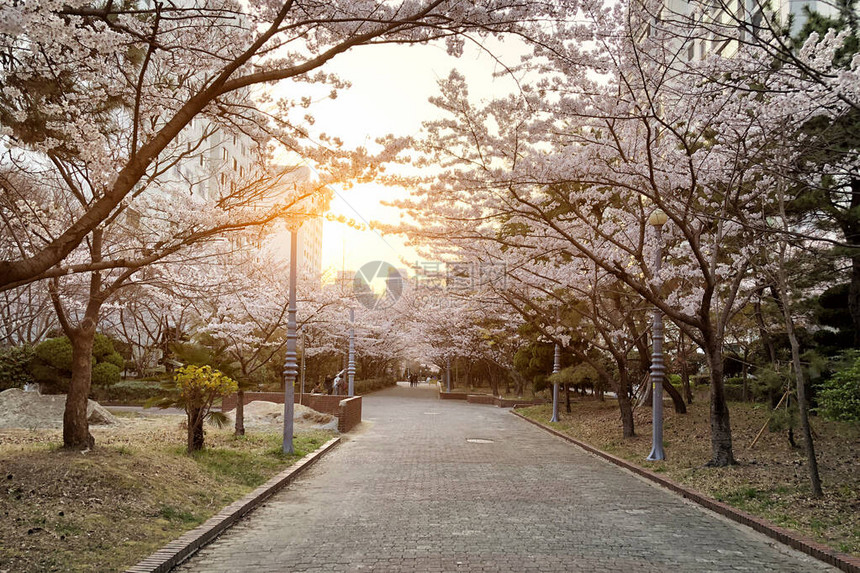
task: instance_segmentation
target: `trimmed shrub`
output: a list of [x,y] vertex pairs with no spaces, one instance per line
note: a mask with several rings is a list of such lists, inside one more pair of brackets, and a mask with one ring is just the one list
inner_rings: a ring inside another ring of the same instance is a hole
[[35,352],[36,358],[44,364],[58,371],[66,372],[70,372],[72,365],[73,351],[71,343],[67,337],[63,337],[47,339],[35,347]]
[[108,387],[93,387],[93,398],[100,402],[106,402],[127,405],[143,405],[148,401],[163,395],[163,391],[159,382],[135,380],[120,380],[122,381]]
[[114,364],[107,362],[101,362],[92,367],[92,385],[102,387],[110,386],[119,382],[121,377],[121,369]]
[[[35,381],[40,383],[47,392],[63,393],[68,391],[68,386],[71,376],[73,351],[71,342],[67,337],[63,337],[47,339],[35,347],[34,357],[30,362],[29,371]],[[97,387],[105,387],[119,382],[124,360],[114,349],[112,340],[106,335],[96,333],[94,339],[92,361],[93,366],[92,377],[92,386]]]
[[357,395],[362,395],[388,387],[396,385],[396,381],[392,378],[374,378],[376,379],[358,380],[354,381],[354,393]]
[[35,382],[29,368],[30,363],[35,355],[33,347],[28,345],[13,347],[0,349],[0,391],[12,388],[22,388],[24,385]]
[[850,367],[839,371],[823,384],[818,396],[819,406],[817,410],[820,414],[829,419],[856,423],[860,421],[860,356],[858,356]]

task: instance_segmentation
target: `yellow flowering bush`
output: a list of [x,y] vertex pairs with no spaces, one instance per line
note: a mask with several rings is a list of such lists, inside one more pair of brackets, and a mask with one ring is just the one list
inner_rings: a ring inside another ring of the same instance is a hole
[[178,369],[174,376],[174,381],[182,399],[185,403],[201,406],[212,403],[215,398],[233,393],[238,390],[238,383],[220,372],[207,365],[202,366],[188,365]]
[[217,398],[237,392],[238,388],[237,382],[210,366],[185,365],[176,371],[172,380],[166,382],[161,386],[170,393],[155,400],[152,404],[162,408],[175,407],[184,408],[188,419],[187,449],[189,453],[204,448],[204,435],[203,422],[208,419],[221,427],[226,421],[226,417],[220,412],[211,412],[211,406]]

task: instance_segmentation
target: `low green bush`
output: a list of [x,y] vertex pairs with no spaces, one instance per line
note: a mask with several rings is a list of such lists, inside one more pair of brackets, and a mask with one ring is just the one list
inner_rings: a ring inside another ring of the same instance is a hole
[[860,356],[857,356],[851,366],[836,373],[823,384],[818,396],[819,406],[817,410],[820,414],[829,419],[848,422],[860,422]]
[[742,385],[729,383],[727,381],[724,385],[724,392],[726,400],[731,401],[743,401],[743,389]]
[[29,366],[35,354],[33,347],[28,345],[19,346],[0,349],[0,391],[12,388],[21,388],[25,385],[35,381],[29,369]]
[[105,388],[93,388],[92,394],[94,399],[100,402],[108,402],[117,404],[132,405],[142,405],[146,402],[161,395],[163,392],[159,381],[128,380],[124,380],[116,384]]
[[[47,339],[35,347],[34,356],[29,365],[29,371],[35,381],[39,382],[47,392],[64,393],[68,391],[68,387],[71,376],[73,354],[72,343],[66,336],[55,338]],[[120,374],[124,365],[124,359],[114,348],[112,338],[96,332],[92,352],[92,362],[93,366],[92,379],[93,387],[105,387],[118,383],[121,378]]]
[[93,386],[100,387],[108,387],[113,385],[120,381],[121,375],[121,369],[114,364],[109,362],[101,362],[103,363],[98,363],[92,367],[91,380]]

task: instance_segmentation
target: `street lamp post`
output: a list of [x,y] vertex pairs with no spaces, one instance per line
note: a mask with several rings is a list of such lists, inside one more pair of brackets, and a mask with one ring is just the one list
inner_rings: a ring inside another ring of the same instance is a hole
[[[559,422],[558,410],[559,392],[559,383],[556,378],[553,384],[553,412],[550,422]],[[560,369],[561,352],[559,343],[555,343],[554,354],[553,374],[559,373]]]
[[[655,307],[653,315],[652,334],[653,346],[650,373],[652,385],[652,448],[647,460],[653,461],[666,459],[663,445],[663,381],[665,374],[665,368],[663,358],[663,314],[659,308]],[[662,227],[668,220],[667,216],[661,209],[655,209],[649,217],[648,222],[655,229],[656,249],[654,268],[655,280],[659,281],[659,275],[662,264]]]
[[294,386],[298,372],[296,345],[297,336],[296,307],[297,251],[297,240],[298,230],[294,228],[291,232],[290,255],[289,296],[285,362],[283,371],[285,387],[284,392],[284,422],[282,452],[289,454],[294,453],[293,440],[294,396]]
[[305,362],[306,342],[305,331],[303,327],[301,339],[302,341],[301,347],[302,351],[301,353],[300,370],[300,404],[304,403],[303,402],[303,396],[306,391],[305,386],[305,382],[306,366]]
[[355,357],[355,348],[354,341],[355,337],[354,324],[354,309],[350,309],[350,333],[349,338],[348,361],[347,369],[348,383],[348,396],[353,398],[354,394]]

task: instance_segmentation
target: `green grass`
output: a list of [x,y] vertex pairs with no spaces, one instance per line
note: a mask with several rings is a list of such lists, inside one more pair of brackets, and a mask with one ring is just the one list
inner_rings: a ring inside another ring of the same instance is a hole
[[[211,447],[191,454],[192,459],[206,472],[217,479],[225,479],[240,485],[255,488],[264,483],[281,468],[299,459],[308,453],[315,450],[329,439],[329,434],[321,432],[298,435],[293,439],[294,455],[283,454],[281,436],[274,434],[258,434],[234,437],[226,444],[230,447]],[[184,448],[173,449],[178,456],[184,454]]]
[[159,511],[159,516],[170,521],[176,521],[184,523],[191,523],[195,524],[202,521],[199,517],[190,511],[168,505],[163,505]]
[[4,467],[4,487],[0,492],[0,570],[37,572],[46,571],[122,571],[217,513],[222,507],[237,500],[333,437],[329,431],[296,435],[294,456],[281,453],[281,436],[276,433],[253,433],[237,439],[229,430],[206,429],[206,449],[189,456],[183,447],[184,432],[172,421],[157,419],[158,423],[103,429],[96,435],[97,447],[85,455],[58,449],[59,432],[45,433],[46,440],[0,445],[0,467]]

